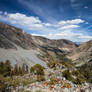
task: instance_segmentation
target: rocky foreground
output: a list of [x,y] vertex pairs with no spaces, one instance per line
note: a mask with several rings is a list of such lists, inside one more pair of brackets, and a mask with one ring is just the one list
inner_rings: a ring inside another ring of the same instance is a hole
[[[30,75],[28,74],[24,76],[20,77],[17,76],[11,80],[13,81],[16,80],[14,81],[21,80],[19,81],[24,80],[30,80],[28,81],[32,80],[34,81],[27,83],[29,84],[25,84],[25,81],[23,85],[23,83],[19,83],[19,84],[20,85],[16,86],[15,90],[13,86],[10,87],[11,91],[12,92],[92,92],[92,88],[89,84],[85,82],[85,83],[81,85],[75,84],[70,81],[66,80],[66,78],[61,76],[60,76],[62,72],[66,70],[65,67],[64,70],[63,68],[61,72],[60,70],[46,69],[45,71],[46,77],[45,75],[46,80],[38,82],[34,80],[37,78],[35,75]],[[53,84],[52,83],[51,78],[54,78],[56,82]],[[51,72],[54,74],[49,77],[48,76],[49,72]]]
[[68,85],[64,85],[64,83],[67,81],[61,80],[57,83],[57,84],[53,86],[52,84],[52,86],[48,85],[48,81],[43,82],[39,83],[38,82],[36,83],[31,84],[27,86],[24,88],[24,92],[28,92],[26,91],[31,92],[39,92],[37,91],[42,92],[92,92],[92,88],[86,85],[82,87],[83,86],[73,85],[71,82],[69,86]]
[[13,89],[12,92],[88,92],[92,92],[92,87],[90,87],[86,84],[82,86],[78,85],[74,85],[74,84],[66,80],[64,79],[66,78],[58,78],[57,81],[58,82],[54,85],[49,85],[49,80],[47,80],[42,82],[38,82],[30,84],[29,83],[26,87],[25,85],[24,88],[21,86],[16,89],[16,91]]

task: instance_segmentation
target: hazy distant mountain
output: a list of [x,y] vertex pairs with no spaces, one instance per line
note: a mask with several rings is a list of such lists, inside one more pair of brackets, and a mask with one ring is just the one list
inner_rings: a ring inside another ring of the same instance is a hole
[[75,42],[78,46],[82,44],[84,42]]

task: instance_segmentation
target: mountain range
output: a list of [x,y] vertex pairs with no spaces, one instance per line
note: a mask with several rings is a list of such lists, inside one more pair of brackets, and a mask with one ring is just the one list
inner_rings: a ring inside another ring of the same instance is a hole
[[73,60],[75,64],[80,65],[90,61],[91,63],[92,59],[92,40],[91,40],[80,45],[78,45],[75,43],[71,41],[65,39],[53,40],[43,37],[39,36],[34,36],[23,31],[22,29],[14,27],[15,26],[11,26],[7,24],[0,22],[0,61],[3,61],[10,60],[12,64],[13,65],[17,63],[19,64],[26,63],[30,66],[31,66],[38,63],[44,65],[42,66],[46,66],[46,64],[44,60],[39,56],[41,56],[45,55],[48,51],[49,55],[52,55],[53,57],[53,53],[55,55],[62,54],[66,54],[67,56],[67,58],[72,59],[72,62]]

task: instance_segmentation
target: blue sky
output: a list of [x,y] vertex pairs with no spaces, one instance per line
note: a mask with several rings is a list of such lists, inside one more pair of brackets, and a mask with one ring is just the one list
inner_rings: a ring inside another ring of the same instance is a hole
[[7,23],[14,26],[21,28],[26,32],[30,33],[30,34],[38,36],[43,36],[52,39],[67,39],[76,42],[84,42],[92,39],[92,0],[0,0],[0,21],[3,22]]

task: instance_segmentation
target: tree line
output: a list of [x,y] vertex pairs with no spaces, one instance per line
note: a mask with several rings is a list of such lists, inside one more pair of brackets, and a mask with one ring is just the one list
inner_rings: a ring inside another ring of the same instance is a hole
[[4,62],[0,62],[0,75],[3,75],[4,77],[16,75],[23,75],[29,72],[28,65],[27,66],[24,62],[22,65],[23,66],[20,66],[17,64],[16,63],[14,67],[13,67],[10,62],[9,60],[8,60]]

